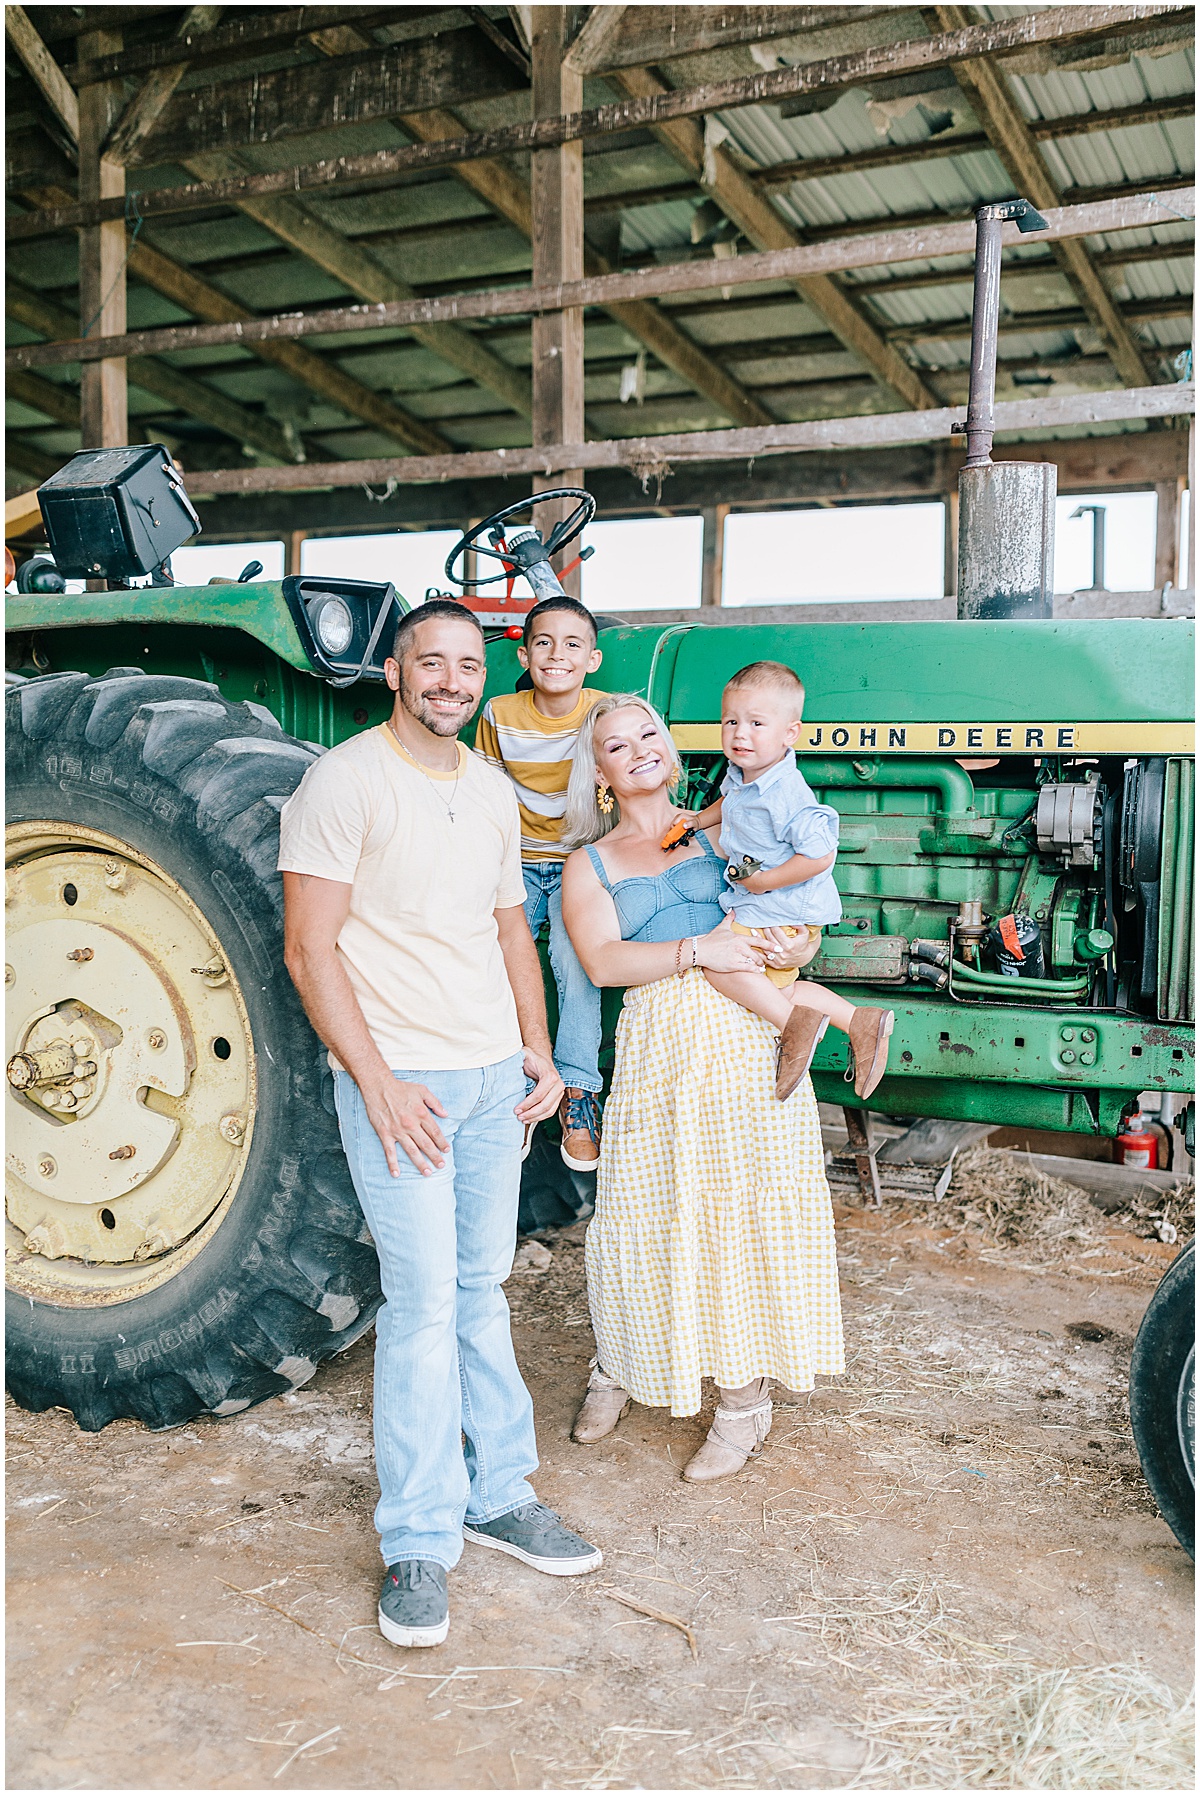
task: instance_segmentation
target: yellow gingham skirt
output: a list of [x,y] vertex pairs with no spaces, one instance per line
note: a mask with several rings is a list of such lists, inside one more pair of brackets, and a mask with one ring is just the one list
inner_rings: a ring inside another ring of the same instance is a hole
[[768,1375],[799,1391],[813,1388],[815,1377],[845,1370],[834,1231],[816,1101],[808,1077],[786,1103],[774,1098],[776,1032],[712,988],[699,970],[627,991],[617,1031],[615,1076],[605,1111],[595,1213],[586,1238],[588,1296],[600,1366],[639,1402],[690,1417],[701,1408],[701,1378],[733,1390]]

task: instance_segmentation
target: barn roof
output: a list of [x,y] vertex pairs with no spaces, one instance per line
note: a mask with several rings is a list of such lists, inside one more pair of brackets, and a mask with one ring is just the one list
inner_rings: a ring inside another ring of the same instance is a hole
[[[967,64],[851,84],[796,100],[712,111],[683,132],[642,127],[583,141],[586,241],[599,272],[733,257],[764,246],[753,231],[778,228],[781,241],[820,242],[893,224],[967,217],[978,204],[1015,195],[1013,131],[1033,149],[1060,204],[1155,190],[1163,222],[1082,240],[1088,278],[1034,236],[1005,253],[998,399],[1104,390],[1176,379],[1190,339],[1194,225],[1170,206],[1194,173],[1194,59],[1191,11],[1110,6],[1088,36],[985,62],[1001,92],[991,108]],[[185,47],[189,58],[170,99],[128,159],[127,190],[140,193],[236,173],[257,173],[518,123],[531,115],[521,7],[241,7],[198,29],[184,7],[28,7],[28,19],[80,94],[117,66],[124,105]],[[650,320],[593,307],[585,316],[586,417],[593,435],[617,438],[903,410],[913,403],[879,374],[892,351],[931,404],[958,404],[967,397],[972,257],[959,255],[845,271],[833,281],[879,351],[856,351],[813,294],[786,282],[661,296]],[[129,212],[129,328],[217,317],[223,303],[253,314],[315,310],[399,290],[426,296],[530,284],[529,156],[521,153],[401,174],[386,185],[147,218]],[[306,361],[285,365],[232,343],[162,353],[130,364],[130,421],[196,469],[298,458],[324,462],[396,455],[403,444],[345,396],[374,393],[454,451],[528,445],[529,318],[480,319],[417,338],[409,328],[305,339]],[[647,7],[591,9],[620,15],[584,83],[585,108],[649,90],[690,88],[1038,11],[1029,7]],[[71,139],[10,44],[7,131],[9,218],[78,197]],[[79,334],[77,233],[68,231],[9,244],[9,344]],[[7,416],[13,485],[26,485],[79,447],[77,366],[10,376]],[[1123,352],[1099,326],[1092,278],[1114,303]],[[717,167],[733,169],[740,204],[724,203]],[[124,37],[116,65],[102,63],[104,30]],[[1065,426],[1062,435],[1144,424]]]

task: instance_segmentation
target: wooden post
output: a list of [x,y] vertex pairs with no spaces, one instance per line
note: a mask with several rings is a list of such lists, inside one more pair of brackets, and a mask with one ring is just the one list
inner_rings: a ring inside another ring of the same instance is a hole
[[1175,587],[1179,587],[1179,503],[1181,482],[1175,480],[1157,481],[1155,488],[1157,501],[1154,586],[1160,593],[1168,583]]
[[[533,284],[580,280],[583,276],[583,199],[582,142],[578,140],[532,154],[531,163]],[[582,442],[584,434],[583,312],[577,308],[535,317],[532,325],[533,443]],[[533,8],[532,65],[532,116],[559,116],[582,107],[582,77],[566,66],[567,9],[558,5]],[[582,484],[582,470],[567,470],[552,476],[533,476],[533,491]],[[546,511],[564,515],[570,506],[545,507],[538,524],[545,536],[555,518]],[[567,592],[578,598],[581,591],[581,568],[577,568],[563,581]],[[578,544],[569,547],[566,560],[578,552]]]
[[944,494],[945,520],[943,597],[953,597],[957,596],[959,513],[959,496],[956,489]]
[[302,550],[307,534],[302,528],[288,531],[285,540],[285,575],[289,577],[298,576],[302,573]]
[[[119,219],[79,232],[80,331],[86,336],[106,336],[126,332],[126,227]],[[125,167],[99,152],[124,104],[123,85],[116,80],[83,86],[79,98],[79,197],[81,203],[121,197],[125,194]],[[81,441],[84,448],[124,445],[128,440],[126,360],[115,359],[83,364],[80,377]],[[83,58],[120,53],[123,40],[120,31],[104,30],[83,34],[78,47]]]
[[701,607],[720,606],[723,602],[723,559],[725,522],[731,508],[726,503],[704,508],[702,513],[703,523],[702,574]]

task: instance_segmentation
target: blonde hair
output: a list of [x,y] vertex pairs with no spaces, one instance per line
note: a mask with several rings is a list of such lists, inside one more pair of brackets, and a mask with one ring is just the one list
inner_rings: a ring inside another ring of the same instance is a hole
[[791,667],[775,660],[762,660],[743,667],[726,682],[723,694],[735,689],[766,689],[776,691],[794,700],[798,720],[802,714],[805,697],[805,689],[801,680]]
[[562,844],[569,850],[596,842],[613,830],[620,821],[620,810],[614,794],[609,812],[601,811],[598,800],[599,777],[596,762],[594,737],[596,724],[604,717],[619,710],[631,708],[643,711],[655,725],[665,744],[672,766],[669,788],[673,796],[685,777],[682,764],[665,720],[647,701],[636,694],[608,694],[595,703],[581,724],[568,785]]

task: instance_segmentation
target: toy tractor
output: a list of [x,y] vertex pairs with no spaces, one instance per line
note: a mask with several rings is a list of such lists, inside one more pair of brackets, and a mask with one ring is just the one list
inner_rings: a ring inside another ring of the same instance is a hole
[[[90,1431],[124,1415],[166,1429],[204,1412],[226,1416],[300,1384],[365,1331],[380,1301],[376,1259],[341,1153],[325,1059],[283,966],[277,813],[318,753],[389,714],[382,668],[404,600],[390,585],[308,577],[172,586],[168,555],[197,528],[180,481],[162,449],[84,451],[39,491],[58,572],[106,586],[68,597],[45,562],[10,600],[8,646],[7,1248],[9,1389],[24,1407],[64,1406]],[[799,750],[807,780],[842,816],[837,875],[846,914],[808,971],[836,988],[897,1010],[891,1069],[871,1102],[881,1112],[1116,1136],[1143,1092],[1194,1092],[1192,626],[1182,621],[1057,622],[1000,601],[972,622],[603,629],[604,688],[645,694],[666,717],[686,763],[690,805],[703,806],[721,779],[719,701],[727,673],[752,659],[777,658],[800,670],[809,694]],[[1151,1304],[1135,1364],[1133,1416],[1147,1476],[1170,1524],[1191,1544],[1190,1246]],[[517,683],[515,575],[537,594],[558,589],[549,558],[581,532],[595,507],[576,492],[510,507],[457,544],[500,561],[504,599],[471,599],[489,632],[489,693]],[[819,1098],[850,1106],[843,1038],[828,1033],[812,1074]],[[567,495],[577,507],[547,539],[510,515]]]

